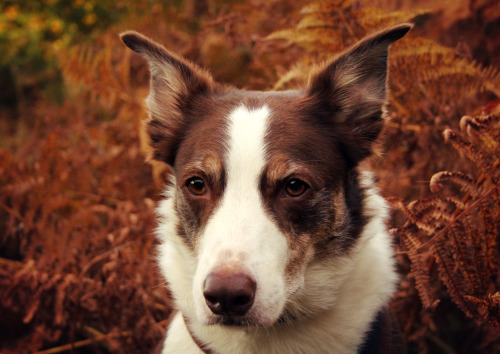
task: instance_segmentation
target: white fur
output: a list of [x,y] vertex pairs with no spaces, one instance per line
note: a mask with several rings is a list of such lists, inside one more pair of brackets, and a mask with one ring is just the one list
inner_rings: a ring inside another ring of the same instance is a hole
[[286,264],[287,246],[286,240],[264,210],[259,192],[259,180],[265,164],[265,154],[264,137],[266,130],[269,111],[265,106],[252,112],[241,105],[229,115],[229,136],[228,153],[226,159],[227,183],[222,202],[219,208],[214,214],[200,237],[198,267],[194,278],[193,289],[197,319],[206,325],[213,315],[206,304],[202,291],[204,281],[208,274],[221,267],[231,267],[240,269],[252,277],[258,285],[253,307],[246,316],[263,324],[269,324],[275,321],[281,313],[285,299],[284,268]]
[[[266,107],[252,111],[240,106],[229,117],[229,143],[226,163],[228,180],[223,199],[200,237],[198,258],[176,234],[175,228],[178,222],[173,203],[176,186],[166,191],[168,198],[159,205],[160,224],[158,235],[162,242],[159,249],[159,262],[180,310],[170,326],[163,353],[201,353],[185,326],[183,315],[189,320],[190,329],[198,339],[218,353],[311,353],[315,352],[342,353],[356,352],[377,312],[386,304],[394,291],[397,278],[394,267],[391,244],[384,222],[387,216],[386,203],[377,193],[368,174],[362,175],[362,186],[366,188],[364,204],[365,217],[369,220],[356,243],[347,255],[307,264],[303,283],[287,289],[283,278],[287,254],[287,241],[263,209],[258,189],[258,180],[266,161],[264,140],[269,112]],[[215,268],[232,263],[237,264],[254,277],[258,284],[255,302],[249,314],[263,323],[275,321],[285,306],[289,312],[297,315],[295,319],[265,327],[230,327],[218,325],[206,325],[212,315],[205,303],[202,292],[203,279]]]

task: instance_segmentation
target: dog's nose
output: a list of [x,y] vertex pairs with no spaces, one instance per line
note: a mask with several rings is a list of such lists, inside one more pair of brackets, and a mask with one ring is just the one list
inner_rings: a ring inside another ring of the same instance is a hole
[[203,293],[208,306],[214,314],[225,315],[242,316],[250,309],[253,304],[256,290],[256,283],[251,277],[246,274],[241,272],[237,273],[227,270],[221,270],[210,273],[204,281],[204,286]]

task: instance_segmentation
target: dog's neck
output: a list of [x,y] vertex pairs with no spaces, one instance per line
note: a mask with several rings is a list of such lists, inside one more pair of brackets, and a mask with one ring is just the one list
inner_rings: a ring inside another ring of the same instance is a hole
[[[357,352],[359,354],[392,353],[404,353],[405,351],[404,343],[402,342],[398,327],[394,320],[390,309],[386,308],[378,313],[369,330],[368,331],[363,343],[359,348]],[[187,318],[183,317],[187,330],[193,341],[201,351],[206,354],[216,354],[213,350],[202,342],[191,330]],[[292,319],[287,319],[286,321],[294,320]]]
[[203,353],[208,354],[217,354],[212,350],[199,339],[193,332],[190,327],[190,325],[188,320],[184,315],[183,318],[186,328],[193,341]]

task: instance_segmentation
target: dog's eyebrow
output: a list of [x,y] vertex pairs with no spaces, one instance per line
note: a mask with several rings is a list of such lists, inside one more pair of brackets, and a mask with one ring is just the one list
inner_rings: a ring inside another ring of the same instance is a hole
[[191,177],[193,174],[202,173],[214,183],[220,183],[223,178],[223,165],[221,159],[213,153],[207,153],[202,156],[194,161],[191,162],[185,166],[182,176],[185,178]]
[[285,178],[297,170],[292,165],[289,160],[281,156],[270,160],[268,164],[266,170],[266,176],[268,181],[272,183],[281,180]]
[[264,174],[267,186],[273,187],[277,183],[291,176],[306,179],[308,183],[312,183],[315,187],[320,188],[321,186],[321,182],[308,166],[302,163],[292,161],[287,157],[283,155],[278,155],[278,156],[271,158],[265,169]]

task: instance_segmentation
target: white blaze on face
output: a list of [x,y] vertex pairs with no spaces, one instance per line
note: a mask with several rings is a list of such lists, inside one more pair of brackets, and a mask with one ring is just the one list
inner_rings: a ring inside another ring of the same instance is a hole
[[193,285],[193,292],[197,316],[201,321],[206,323],[212,315],[203,296],[203,283],[209,273],[220,267],[229,267],[245,272],[257,282],[257,288],[254,303],[251,309],[247,314],[247,318],[265,325],[275,321],[283,309],[285,294],[284,271],[287,253],[287,241],[267,214],[264,209],[259,188],[259,182],[266,160],[264,136],[266,132],[269,109],[265,106],[255,110],[249,110],[242,105],[233,111],[228,118],[229,139],[225,161],[226,173],[226,186],[220,205],[211,217],[199,239],[199,259]]

